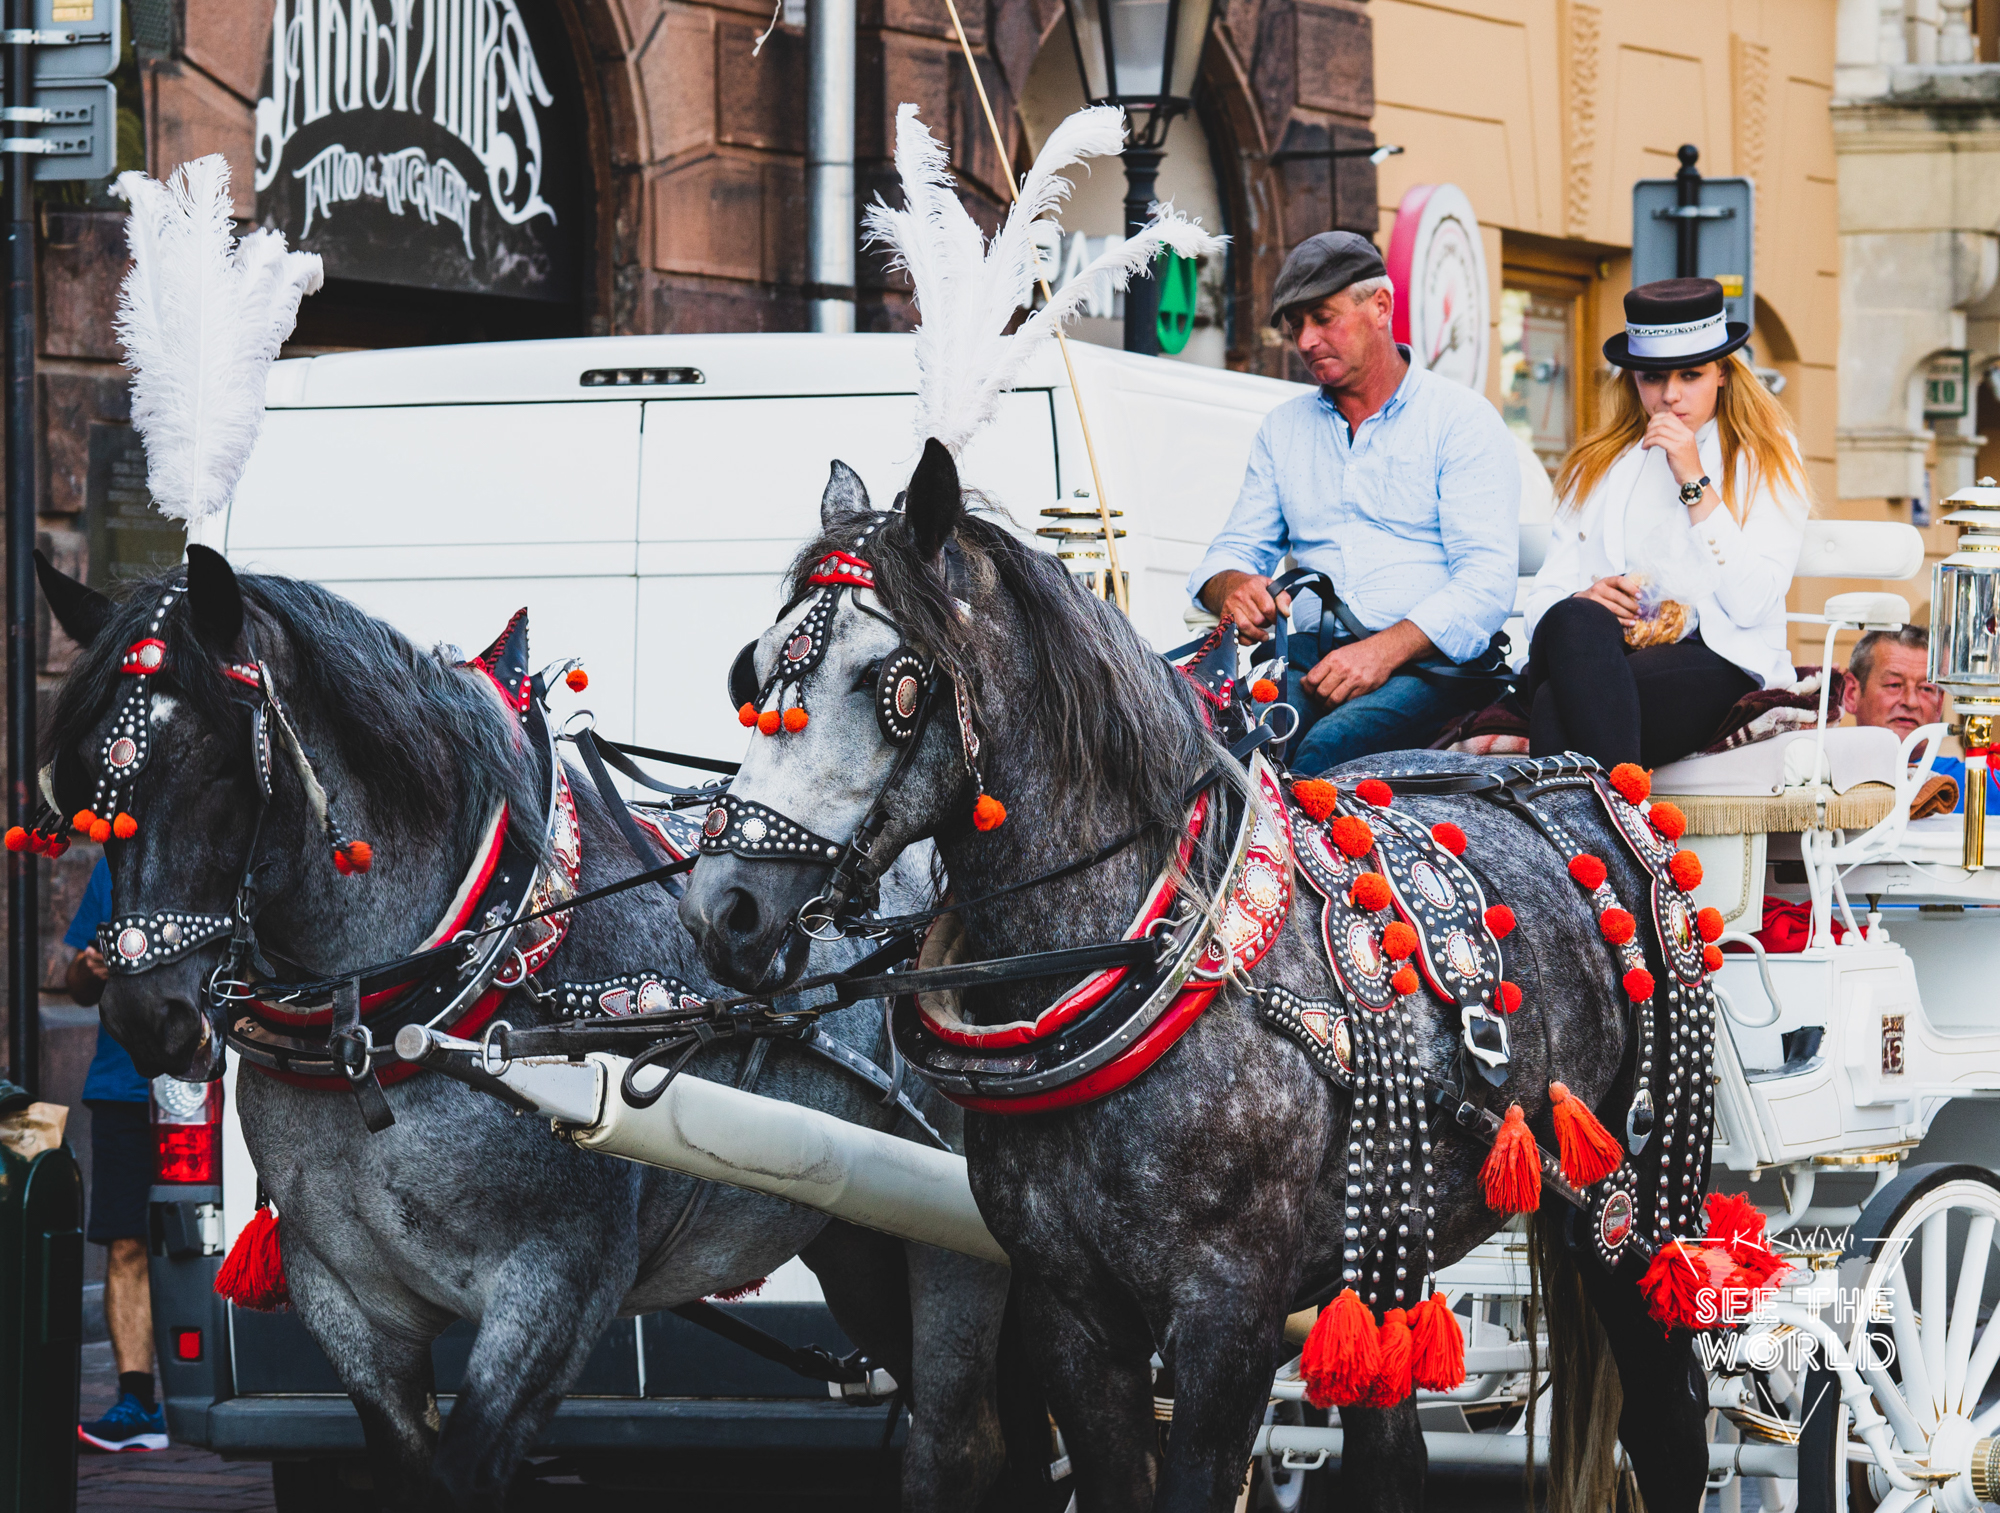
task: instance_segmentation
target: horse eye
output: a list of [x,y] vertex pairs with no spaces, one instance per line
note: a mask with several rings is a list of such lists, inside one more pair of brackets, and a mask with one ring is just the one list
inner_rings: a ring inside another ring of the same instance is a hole
[[886,658],[877,658],[868,663],[858,671],[852,686],[852,691],[873,693],[878,683]]

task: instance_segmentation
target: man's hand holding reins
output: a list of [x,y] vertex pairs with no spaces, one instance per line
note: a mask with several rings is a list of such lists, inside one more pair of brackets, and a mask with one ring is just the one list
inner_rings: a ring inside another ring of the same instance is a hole
[[1201,596],[1203,603],[1212,611],[1234,623],[1240,641],[1247,644],[1270,640],[1277,615],[1291,613],[1290,593],[1270,594],[1270,577],[1227,570],[1215,575],[1204,585]]

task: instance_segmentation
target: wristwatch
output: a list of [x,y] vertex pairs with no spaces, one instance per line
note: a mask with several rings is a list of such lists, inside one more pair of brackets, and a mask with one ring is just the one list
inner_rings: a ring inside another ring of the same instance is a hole
[[1679,489],[1679,498],[1683,505],[1691,507],[1698,503],[1704,492],[1710,485],[1709,477],[1704,476],[1696,480],[1682,484]]

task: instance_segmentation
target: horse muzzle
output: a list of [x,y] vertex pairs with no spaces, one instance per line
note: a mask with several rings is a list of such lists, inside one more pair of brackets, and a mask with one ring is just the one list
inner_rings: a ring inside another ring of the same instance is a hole
[[206,970],[186,962],[185,980],[161,980],[167,973],[113,979],[107,983],[99,1010],[105,1027],[131,1057],[136,1069],[147,1078],[166,1074],[189,1082],[207,1082],[221,1076],[224,1065],[224,1041],[204,1006]]
[[699,944],[706,967],[720,981],[745,992],[778,991],[803,972],[812,942],[799,923],[799,913],[824,887],[827,869],[823,864],[773,860],[748,861],[726,854],[705,856],[693,872],[679,908],[680,920]]

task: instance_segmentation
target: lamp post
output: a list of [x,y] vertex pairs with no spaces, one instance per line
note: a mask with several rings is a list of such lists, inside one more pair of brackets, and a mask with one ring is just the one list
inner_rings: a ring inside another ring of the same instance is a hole
[[1996,717],[2000,717],[2000,488],[1987,476],[1950,496],[1946,502],[1960,507],[1944,517],[1944,521],[1965,527],[1954,552],[1934,569],[1929,650],[1929,678],[1949,690],[1966,718],[1961,743],[1965,761],[1963,866],[1969,871],[1983,869],[1987,775]]
[[[1166,132],[1173,119],[1188,109],[1215,0],[1065,0],[1080,75],[1088,102],[1123,106],[1131,123],[1129,143],[1122,154],[1127,180],[1125,235],[1134,236],[1145,227],[1153,202]],[[1157,356],[1158,282],[1149,275],[1133,278],[1125,294],[1124,350]]]

